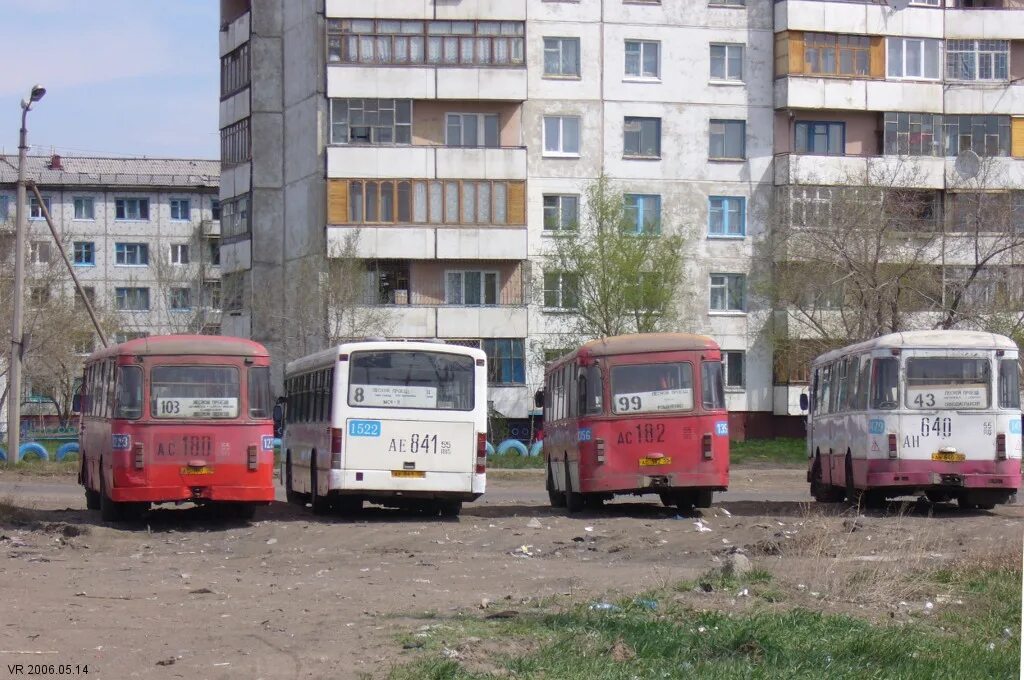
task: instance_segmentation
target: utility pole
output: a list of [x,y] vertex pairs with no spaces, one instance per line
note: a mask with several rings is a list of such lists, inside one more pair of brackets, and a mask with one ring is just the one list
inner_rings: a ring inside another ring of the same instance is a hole
[[14,296],[11,341],[11,349],[8,394],[8,462],[18,463],[19,459],[20,435],[22,364],[24,349],[23,326],[23,312],[25,255],[24,251],[27,227],[27,194],[26,169],[28,148],[27,139],[27,115],[33,104],[42,99],[46,92],[45,88],[37,84],[31,90],[29,97],[21,102],[22,111],[19,141],[19,156],[16,205],[15,264],[13,291]]

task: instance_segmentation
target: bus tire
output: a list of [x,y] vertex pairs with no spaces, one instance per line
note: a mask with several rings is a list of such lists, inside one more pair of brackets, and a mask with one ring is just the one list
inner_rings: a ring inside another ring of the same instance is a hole
[[56,450],[55,457],[58,462],[63,461],[66,456],[73,454],[79,454],[80,450],[78,442],[68,442],[63,444]]
[[310,504],[313,514],[318,515],[327,515],[331,510],[331,506],[330,497],[319,495],[318,482],[317,454],[313,451],[310,458],[311,481],[310,492]]
[[301,505],[305,506],[305,499],[304,495],[298,492],[293,489],[293,476],[291,452],[289,450],[286,455],[285,472],[285,493],[287,502],[291,504]]
[[711,507],[713,500],[713,489],[700,488],[692,491],[692,503],[695,508],[701,508],[705,509]]
[[18,461],[26,460],[27,455],[34,454],[42,461],[49,461],[49,454],[45,447],[36,442],[26,442],[19,447],[19,452]]
[[562,508],[566,507],[566,496],[564,492],[556,489],[552,467],[549,462],[548,468],[546,484],[551,507],[556,508]]
[[363,497],[350,495],[340,495],[335,498],[334,504],[334,508],[341,513],[347,515],[359,514],[363,508]]
[[846,501],[852,505],[859,506],[861,499],[858,491],[855,486],[853,474],[852,454],[848,452],[845,458],[844,468],[845,470],[845,493]]
[[829,484],[825,484],[822,480],[822,471],[820,455],[816,455],[812,468],[811,475],[810,492],[812,496],[817,502],[826,503],[835,503],[843,501],[845,494],[845,490],[839,487]]
[[120,522],[123,518],[123,505],[112,500],[107,493],[106,485],[102,469],[102,460],[100,463],[100,475],[99,508],[102,520],[108,522]]
[[455,518],[460,515],[462,507],[462,501],[456,501],[443,501],[439,502],[439,512],[441,517],[446,518]]
[[566,458],[565,465],[565,473],[566,487],[565,494],[566,508],[569,513],[576,513],[582,511],[585,507],[585,498],[583,494],[572,491],[569,461]]

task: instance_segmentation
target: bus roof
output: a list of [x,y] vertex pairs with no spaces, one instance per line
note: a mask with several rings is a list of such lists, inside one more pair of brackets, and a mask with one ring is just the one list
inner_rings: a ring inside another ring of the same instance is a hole
[[145,337],[131,340],[98,350],[89,356],[88,362],[121,355],[145,356],[184,355],[220,355],[250,357],[269,357],[268,352],[264,346],[251,340],[228,336],[200,335],[164,335]]
[[614,336],[592,340],[584,344],[577,350],[556,360],[555,364],[572,356],[587,356],[596,357],[626,354],[689,350],[716,350],[720,347],[713,339],[707,336],[684,333],[649,333]]
[[879,349],[966,349],[991,350],[1018,350],[1017,345],[1006,336],[987,332],[964,330],[918,330],[893,333],[825,353],[814,360],[813,364],[824,363],[845,355]]
[[348,342],[299,358],[287,363],[285,369],[286,376],[332,365],[337,361],[340,354],[361,351],[398,350],[409,351],[425,351],[463,355],[486,361],[485,351],[475,348],[440,342],[393,340],[373,340]]

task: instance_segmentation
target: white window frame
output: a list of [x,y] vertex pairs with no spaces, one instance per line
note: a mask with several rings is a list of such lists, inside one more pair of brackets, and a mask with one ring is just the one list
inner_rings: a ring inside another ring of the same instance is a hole
[[[168,292],[168,305],[170,310],[174,312],[186,312],[191,311],[192,307],[191,294],[191,289],[188,287],[171,287]],[[181,302],[185,302],[182,306]]]
[[[722,83],[740,83],[744,82],[745,72],[745,45],[741,43],[709,43],[709,77],[711,82]],[[724,53],[722,63],[723,74],[719,76],[714,74],[715,62],[713,52],[715,47],[724,48]],[[737,77],[730,73],[731,53],[735,50],[739,50],[739,73]]]
[[[28,220],[46,220],[37,198],[34,195],[29,197],[28,216]],[[52,196],[43,196],[43,204],[46,208],[46,210],[53,218],[52,205]]]
[[[661,41],[626,39],[624,43],[624,77],[628,80],[651,81],[660,81],[661,53]],[[653,74],[645,72],[646,54],[654,49],[656,70]],[[635,46],[637,72],[630,72],[630,58],[631,46]]]
[[177,244],[171,244],[170,247],[169,260],[171,265],[181,265],[181,266],[190,264],[190,248],[188,243],[179,243]]
[[[571,115],[551,115],[542,117],[543,157],[557,157],[580,158],[581,124],[581,116]],[[566,120],[574,120],[576,128],[576,151],[565,151],[565,124]],[[558,121],[558,128],[557,149],[549,149],[548,121]]]
[[[709,275],[709,314],[745,314],[747,310],[747,289],[746,274],[740,273],[734,273],[714,272]],[[740,286],[741,303],[739,308],[729,307],[734,294],[734,289],[736,285]],[[721,296],[724,306],[720,307],[715,306],[716,291],[721,291]]]
[[[886,40],[886,79],[899,80],[938,81],[942,79],[945,61],[944,56],[943,41],[939,39],[893,36],[889,36]],[[933,45],[937,51],[935,57],[935,64],[936,72],[934,76],[926,75],[926,61],[927,49],[928,45]],[[918,56],[922,75],[907,75],[908,55],[916,51]],[[917,50],[907,48],[917,42]],[[895,52],[897,44],[899,47],[898,60]]]
[[[95,221],[95,202],[93,197],[83,196],[75,196],[73,199],[73,221]],[[80,216],[80,208],[82,208],[81,212]],[[85,209],[87,205],[88,210]]]
[[[445,145],[451,147],[476,148],[500,148],[501,144],[500,116],[495,113],[478,113],[446,112],[445,117]],[[465,144],[465,134],[467,127],[467,122],[471,119],[475,119],[476,134],[477,144]],[[450,133],[450,129],[453,118],[458,118],[460,140],[452,140]],[[487,121],[494,121],[494,145],[487,144]]]
[[[576,285],[577,289],[576,293],[577,299],[579,294],[578,288],[579,280],[579,275],[571,272],[559,271],[547,271],[543,273],[543,295],[544,309],[549,310],[571,311],[577,309],[578,305],[572,306],[566,304],[567,292],[567,286]],[[556,297],[555,304],[548,304],[548,294],[550,292]],[[549,277],[557,277],[554,287],[549,287]]]
[[[469,270],[446,270],[444,280],[444,304],[451,305],[473,307],[495,306],[500,304],[501,280],[499,272],[495,270],[482,270],[473,269]],[[466,303],[466,274],[479,274],[480,278],[479,303]],[[488,277],[493,277],[492,282],[494,287],[493,294],[494,303],[487,303]],[[457,297],[453,295],[454,291],[450,279],[454,276],[458,277],[457,290]]]
[[[726,390],[743,391],[746,385],[746,352],[741,350],[722,350],[723,378],[724,386]],[[730,367],[734,362],[735,357],[739,358],[740,383],[736,384],[729,381],[729,373]]]
[[[356,98],[330,98],[330,141],[332,145],[408,146],[412,144],[412,123],[414,102],[410,99],[396,98],[377,98],[378,109],[369,115],[376,116],[371,122],[353,126],[351,120],[353,109],[366,116],[365,101],[370,98],[354,97]],[[352,128],[369,128],[369,141],[353,141]],[[381,111],[392,111],[392,125],[379,125]],[[379,141],[382,130],[390,130],[391,141]],[[405,115],[403,110],[400,121],[400,110],[408,102],[408,120],[404,119]],[[382,108],[379,106],[381,101],[389,103]],[[399,137],[406,137],[407,141],[398,141]],[[344,115],[340,114],[342,103],[344,107]],[[355,101],[360,102],[358,107],[352,106]]]
[[[115,266],[122,267],[144,267],[148,266],[149,260],[149,247],[147,243],[133,242],[117,242],[115,245]],[[135,253],[135,259],[139,259],[140,254],[145,254],[145,262],[127,262],[129,251]],[[125,262],[118,262],[119,256],[119,249],[123,249],[124,258]]]
[[[954,50],[950,48],[949,44],[945,45],[944,71],[947,80],[958,82],[970,82],[1003,83],[1007,82],[1011,76],[1011,48],[1009,40],[994,40],[979,38],[977,39],[952,39],[947,42],[960,43],[973,43],[970,50],[958,49]],[[981,78],[981,66],[983,58],[990,62],[992,74],[996,71],[996,55],[1003,54],[1003,50],[982,49],[982,43],[993,43],[991,42],[1005,43],[1006,47],[1005,55],[1006,71],[1006,77]],[[950,75],[947,61],[950,54],[973,54],[974,78],[964,78]]]
[[44,265],[53,263],[53,249],[49,240],[32,240],[29,245],[29,263],[34,264]]
[[[184,198],[171,198],[169,201],[169,205],[170,219],[173,221],[191,221],[191,203],[190,199]],[[182,207],[185,207],[185,216],[182,216]]]
[[[576,194],[544,194],[542,199],[543,207],[543,225],[544,233],[551,234],[563,233],[576,231],[578,227],[579,217],[580,196]],[[572,199],[575,218],[569,225],[566,221],[566,204],[570,202],[565,199]],[[548,228],[548,216],[552,210],[557,217],[557,228]],[[549,206],[547,201],[552,198],[556,199],[553,206]]]
[[[543,58],[542,73],[544,78],[567,79],[579,79],[581,75],[581,42],[579,37],[565,36],[544,36],[543,41]],[[566,46],[573,46],[575,50],[575,72],[567,71]],[[553,72],[547,70],[549,52],[558,52],[558,70]]]

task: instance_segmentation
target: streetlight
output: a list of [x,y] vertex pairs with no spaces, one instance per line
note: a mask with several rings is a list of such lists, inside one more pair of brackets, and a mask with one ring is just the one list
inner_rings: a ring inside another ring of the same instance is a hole
[[14,297],[11,342],[11,363],[9,375],[8,402],[8,460],[16,463],[19,459],[20,437],[21,373],[24,348],[23,343],[24,251],[27,226],[26,203],[26,165],[28,148],[26,123],[27,115],[33,104],[41,100],[46,92],[45,88],[38,84],[32,87],[28,98],[21,102],[22,111],[19,141],[19,157],[16,202],[15,267],[13,289]]

